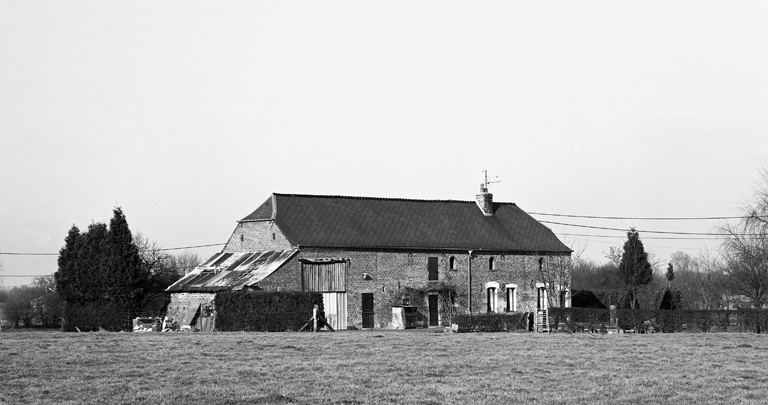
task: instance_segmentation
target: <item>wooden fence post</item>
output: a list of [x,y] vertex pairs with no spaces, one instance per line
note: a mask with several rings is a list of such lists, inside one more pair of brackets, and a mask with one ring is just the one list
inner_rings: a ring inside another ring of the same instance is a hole
[[313,308],[313,323],[314,321],[313,331],[316,332],[318,331],[318,317],[317,319],[318,306],[316,303]]

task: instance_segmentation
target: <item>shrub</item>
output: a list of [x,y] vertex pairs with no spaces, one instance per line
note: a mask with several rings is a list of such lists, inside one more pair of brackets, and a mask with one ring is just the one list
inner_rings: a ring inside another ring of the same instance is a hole
[[220,331],[297,331],[303,327],[312,316],[314,305],[318,305],[319,317],[324,318],[322,294],[313,292],[273,292],[251,291],[230,291],[217,293],[213,303],[216,310],[216,328]]
[[494,332],[520,330],[527,330],[527,317],[528,313],[520,313],[498,314],[489,313],[487,314],[465,315],[456,315],[455,322],[458,326],[458,332],[462,333],[467,332]]
[[67,331],[96,331],[102,328],[111,331],[118,331],[123,330],[128,331],[132,330],[131,321],[131,314],[127,305],[122,305],[113,301],[93,301],[85,303],[67,303],[64,308],[64,322],[62,326],[62,330]]
[[[768,330],[768,311],[763,311],[751,309],[744,309],[732,311],[720,310],[668,310],[616,309],[619,328],[641,332],[648,331],[651,326],[653,331],[669,333],[687,331],[716,332],[746,332],[759,333]],[[562,324],[571,331],[598,330],[604,325],[608,325],[610,321],[610,310],[606,309],[578,308],[549,308],[550,326],[557,330]]]

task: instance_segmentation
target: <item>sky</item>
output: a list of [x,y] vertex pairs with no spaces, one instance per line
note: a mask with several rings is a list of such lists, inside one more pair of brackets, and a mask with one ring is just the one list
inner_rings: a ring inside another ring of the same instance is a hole
[[[32,277],[56,272],[56,256],[19,255],[10,253],[57,253],[73,224],[84,230],[93,222],[108,222],[115,207],[122,207],[131,229],[168,248],[225,243],[235,226],[274,192],[421,199],[474,200],[487,169],[495,201],[514,202],[527,212],[633,218],[617,220],[532,215],[539,220],[619,230],[546,224],[583,258],[603,262],[610,246],[621,247],[628,228],[635,225],[648,251],[662,262],[678,250],[694,255],[717,250],[720,242],[714,237],[652,233],[647,231],[713,233],[725,220],[654,221],[636,218],[736,216],[752,195],[761,168],[768,165],[768,5],[763,1],[403,1],[57,2],[0,0],[0,283],[9,286],[31,283]],[[206,257],[222,246],[188,249]]]

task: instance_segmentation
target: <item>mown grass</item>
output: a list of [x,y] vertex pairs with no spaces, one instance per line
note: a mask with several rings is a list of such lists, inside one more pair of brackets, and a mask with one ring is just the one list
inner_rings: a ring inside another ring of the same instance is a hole
[[0,333],[0,403],[123,403],[127,404],[190,403],[220,404],[235,403],[409,403],[442,404],[488,403],[619,404],[633,403],[762,404],[768,401],[768,338],[763,335],[741,334],[668,334],[636,335],[562,334],[540,335],[508,333],[455,334],[365,331],[326,333],[77,333],[13,331]]

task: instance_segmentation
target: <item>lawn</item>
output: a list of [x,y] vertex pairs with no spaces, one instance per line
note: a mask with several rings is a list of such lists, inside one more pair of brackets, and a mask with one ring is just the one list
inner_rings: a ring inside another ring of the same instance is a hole
[[347,331],[331,333],[78,333],[13,331],[0,333],[0,403],[115,403],[138,404],[177,403],[337,403],[341,404],[366,403],[536,403],[573,404],[670,403],[678,404],[768,403],[768,336],[748,334],[662,334],[640,335],[481,333],[466,334],[378,331]]

